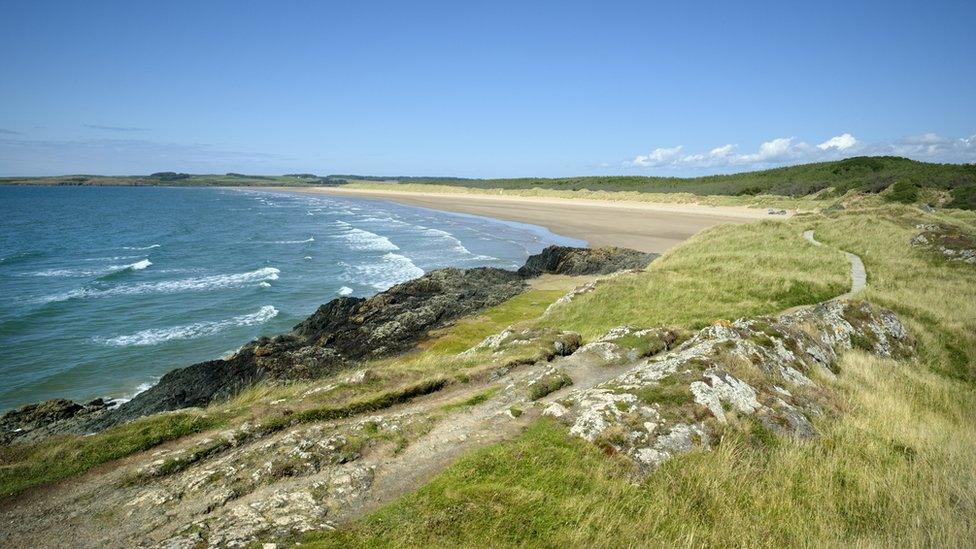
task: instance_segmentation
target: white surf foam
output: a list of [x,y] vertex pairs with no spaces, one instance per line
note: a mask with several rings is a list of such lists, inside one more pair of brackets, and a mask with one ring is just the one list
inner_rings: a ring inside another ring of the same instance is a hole
[[172,293],[190,291],[202,291],[238,287],[257,282],[277,280],[280,270],[273,267],[266,267],[250,272],[189,278],[185,279],[125,285],[104,289],[84,288],[43,298],[41,302],[54,302],[77,298],[98,297],[152,293]]
[[449,232],[438,229],[421,227],[426,236],[438,238],[445,240],[448,242],[452,250],[461,255],[466,256],[464,260],[472,261],[493,260],[497,259],[496,257],[472,253],[464,246],[462,242]]
[[277,241],[263,242],[261,243],[282,244],[293,244],[310,243],[315,241],[314,236],[310,236],[309,238],[302,240],[289,240]]
[[338,295],[343,296],[347,296],[353,293],[353,289],[347,286],[342,286],[337,292]]
[[112,346],[149,346],[173,340],[179,340],[194,339],[215,334],[229,328],[255,325],[263,323],[277,316],[279,311],[271,305],[265,305],[256,312],[251,314],[238,316],[228,319],[217,321],[200,322],[187,325],[156,329],[148,329],[131,334],[118,336],[110,338],[96,338],[97,342]]
[[86,258],[82,260],[92,262],[97,261],[119,261],[139,258],[142,255],[131,255],[129,256],[111,256],[91,258]]
[[386,253],[379,262],[352,266],[347,275],[351,281],[361,282],[380,290],[385,290],[394,285],[423,275],[424,271],[418,267],[408,258],[402,255],[393,253]]
[[342,221],[334,222],[345,231],[336,237],[341,240],[351,249],[361,251],[383,251],[390,252],[399,250],[399,247],[392,243],[387,237],[368,231],[357,228],[346,222]]
[[161,247],[161,245],[159,244],[154,244],[147,246],[143,247],[127,246],[122,247],[122,249],[129,250],[148,250]]
[[103,276],[127,270],[137,271],[145,269],[153,264],[147,259],[142,260],[131,264],[121,265],[112,265],[97,269],[48,269],[32,273],[33,276],[46,277],[80,277]]
[[144,259],[137,262],[131,264],[125,265],[114,265],[107,268],[113,271],[130,270],[136,271],[146,269],[153,264],[148,259]]
[[156,377],[152,381],[140,383],[135,389],[134,392],[124,397],[118,398],[106,398],[110,403],[109,408],[115,408],[131,400],[136,396],[148,390],[157,384],[160,378]]

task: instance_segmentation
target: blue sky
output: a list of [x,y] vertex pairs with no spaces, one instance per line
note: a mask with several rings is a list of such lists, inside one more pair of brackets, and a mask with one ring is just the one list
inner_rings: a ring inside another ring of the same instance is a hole
[[563,2],[54,2],[3,0],[0,4],[0,176],[80,173],[135,174],[159,171],[277,173],[293,172],[490,177],[604,174],[690,175],[737,171],[862,154],[898,154],[931,161],[976,162],[976,2]]

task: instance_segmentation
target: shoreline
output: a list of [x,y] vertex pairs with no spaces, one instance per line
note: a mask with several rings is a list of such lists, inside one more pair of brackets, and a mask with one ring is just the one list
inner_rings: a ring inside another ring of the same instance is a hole
[[708,206],[696,204],[636,203],[603,200],[505,196],[457,193],[448,194],[405,191],[389,191],[327,187],[284,188],[279,187],[245,187],[252,190],[324,195],[355,198],[385,200],[401,204],[443,211],[475,215],[541,226],[555,234],[587,241],[591,247],[618,246],[646,252],[662,253],[704,229],[723,223],[744,223],[758,220],[784,218],[770,216],[765,210],[728,206]]

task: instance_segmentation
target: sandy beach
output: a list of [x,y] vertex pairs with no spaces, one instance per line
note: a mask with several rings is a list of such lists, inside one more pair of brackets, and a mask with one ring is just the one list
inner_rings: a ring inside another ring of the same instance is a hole
[[599,200],[503,196],[473,194],[446,194],[349,189],[334,187],[290,188],[270,187],[265,190],[320,194],[389,200],[397,203],[453,212],[465,213],[544,226],[555,233],[584,240],[592,246],[621,246],[649,252],[661,253],[706,228],[723,223],[741,223],[763,219],[782,219],[782,216],[770,216],[766,210],[741,207],[721,207],[692,204],[631,203]]

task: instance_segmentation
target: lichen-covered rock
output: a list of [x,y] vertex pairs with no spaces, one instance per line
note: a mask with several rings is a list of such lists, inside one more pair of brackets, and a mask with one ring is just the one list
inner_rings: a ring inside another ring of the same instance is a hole
[[538,351],[532,360],[548,360],[557,356],[565,356],[571,354],[578,349],[581,343],[581,336],[575,332],[565,331],[560,331],[549,328],[519,328],[510,326],[501,332],[486,337],[483,341],[471,348],[461,353],[462,356],[470,356],[482,352],[489,352],[495,355],[503,355],[506,351],[523,350],[529,347],[535,347]]
[[665,328],[638,329],[630,326],[621,326],[612,329],[602,336],[593,341],[582,346],[574,353],[572,363],[581,364],[597,364],[605,366],[611,366],[634,362],[641,358],[653,355],[672,348],[688,337],[683,331]]
[[934,224],[918,224],[915,228],[922,231],[911,240],[911,245],[915,247],[924,247],[929,248],[940,254],[945,259],[949,261],[958,261],[969,264],[976,264],[976,238],[961,231],[956,227]]
[[556,309],[565,305],[571,302],[578,296],[589,293],[595,290],[597,286],[597,281],[592,281],[585,284],[578,286],[559,298],[554,302],[548,306],[543,315],[549,315]]
[[[822,403],[806,396],[818,375],[833,376],[839,352],[857,347],[884,357],[903,357],[912,354],[914,342],[894,313],[863,302],[832,301],[778,316],[717,323],[702,330],[676,348],[636,363],[633,368],[609,381],[583,391],[575,391],[559,401],[560,408],[546,413],[569,425],[571,433],[611,451],[629,455],[645,472],[654,469],[670,456],[699,447],[708,448],[713,444],[714,426],[724,424],[734,417],[752,417],[771,432],[804,438],[815,435],[810,418],[822,413]],[[629,328],[618,328],[605,337],[613,341],[638,333]]]

